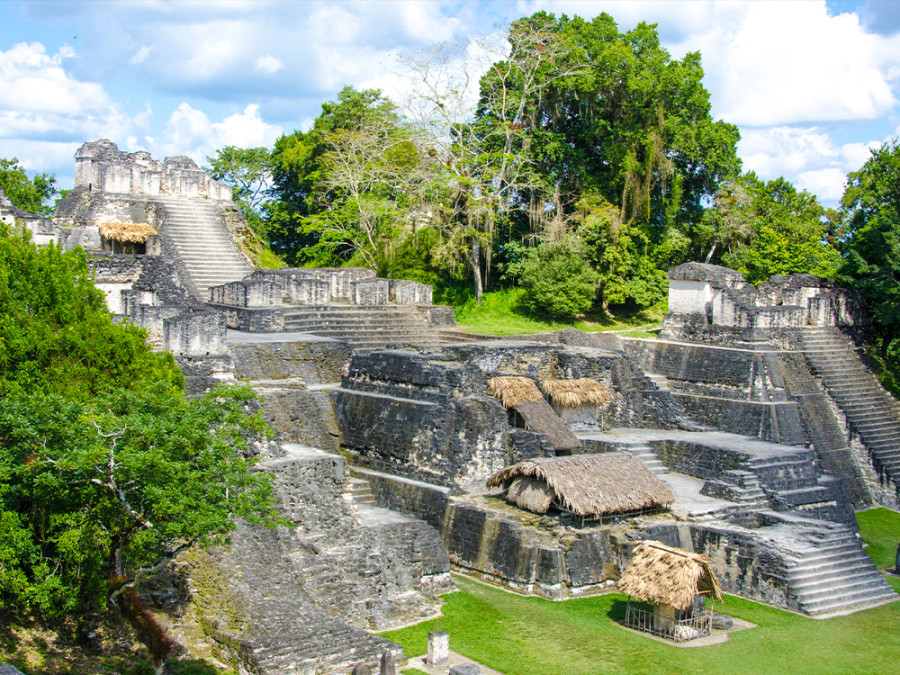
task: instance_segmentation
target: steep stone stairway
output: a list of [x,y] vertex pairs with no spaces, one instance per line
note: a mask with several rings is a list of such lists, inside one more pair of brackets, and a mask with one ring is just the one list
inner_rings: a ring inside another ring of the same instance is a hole
[[797,603],[799,610],[812,616],[822,617],[853,612],[868,607],[896,600],[898,597],[884,579],[869,556],[861,548],[858,537],[849,527],[830,523],[817,529],[815,534],[797,542],[795,533],[786,536],[780,547],[786,556],[786,582]]
[[665,473],[667,469],[650,446],[642,442],[637,441],[624,443],[622,447],[628,452],[645,463],[656,476]]
[[223,215],[215,203],[208,200],[169,196],[153,197],[154,203],[158,204],[164,213],[164,221],[159,233],[172,248],[188,277],[184,282],[190,292],[204,302],[209,300],[208,291],[210,287],[242,279],[254,270],[237,247],[225,226]]
[[854,343],[838,329],[830,328],[809,327],[799,331],[800,346],[812,370],[820,377],[832,398],[844,413],[851,430],[857,432],[870,455],[874,468],[884,482],[892,484],[896,497],[900,500],[900,404],[883,389],[875,377],[864,365],[858,355]]
[[439,333],[432,328],[425,317],[413,308],[399,305],[375,305],[365,306],[343,305],[309,306],[284,308],[284,331],[289,332],[306,332],[350,343],[356,347],[382,347],[390,343],[436,344],[443,341]]

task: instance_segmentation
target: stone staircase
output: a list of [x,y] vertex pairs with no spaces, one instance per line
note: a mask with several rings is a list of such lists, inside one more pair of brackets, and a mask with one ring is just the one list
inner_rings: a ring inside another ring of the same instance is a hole
[[816,540],[807,540],[803,546],[794,543],[783,546],[788,562],[786,581],[802,612],[822,618],[829,616],[849,613],[894,600],[898,597],[887,583],[870,558],[863,550],[855,533],[846,527],[835,524],[819,532]]
[[668,470],[650,446],[641,442],[637,441],[633,442],[624,443],[622,447],[633,456],[639,459],[645,463],[655,475],[665,474]]
[[367,480],[351,476],[348,482],[348,488],[345,494],[356,504],[377,505],[370,483]]
[[882,388],[878,381],[862,362],[851,339],[837,329],[808,327],[799,332],[800,345],[812,370],[820,377],[832,398],[843,412],[851,430],[857,433],[870,454],[874,468],[884,482],[892,484],[895,492],[900,500],[900,404]]
[[359,348],[376,348],[391,344],[414,344],[418,345],[437,344],[444,341],[437,331],[430,326],[426,318],[413,307],[398,305],[372,305],[366,306],[344,305],[284,307],[284,331],[309,333],[349,343]]
[[325,611],[308,595],[300,574],[286,553],[298,546],[291,533],[284,530],[275,531],[256,526],[241,525],[232,536],[232,545],[217,562],[245,617],[248,630],[240,634],[213,612],[204,619],[208,631],[220,642],[231,646],[247,668],[262,675],[292,672],[347,673],[360,659],[376,668],[384,651],[390,651],[396,659],[402,658],[402,650],[398,645],[347,624],[340,618]]
[[153,202],[160,206],[164,214],[160,234],[175,258],[180,272],[186,273],[187,278],[182,281],[193,295],[204,302],[209,300],[208,288],[242,279],[254,270],[237,247],[225,226],[223,215],[216,203],[208,200],[169,196],[153,197]]

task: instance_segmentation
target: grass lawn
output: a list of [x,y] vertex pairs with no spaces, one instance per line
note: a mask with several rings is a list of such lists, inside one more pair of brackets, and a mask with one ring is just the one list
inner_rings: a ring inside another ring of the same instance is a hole
[[520,304],[524,291],[519,287],[484,293],[481,305],[476,305],[472,299],[455,309],[457,323],[462,328],[476,333],[496,335],[509,335],[548,332],[566,328],[576,328],[588,332],[611,331],[628,331],[622,334],[652,338],[659,329],[666,310],[662,305],[631,315],[623,315],[613,320],[602,314],[591,315],[584,318],[567,321],[559,321],[532,315]]
[[[618,673],[900,673],[900,601],[837,619],[816,620],[728,595],[716,610],[755,623],[759,627],[730,634],[728,643],[700,648],[682,648],[664,644],[624,630],[616,622],[624,616],[625,595],[615,594],[558,602],[518,596],[456,575],[459,591],[445,596],[443,617],[384,635],[404,646],[408,657],[425,653],[428,631],[448,630],[452,649],[508,675],[532,675]],[[882,508],[858,514],[863,534],[870,545],[868,550],[880,567],[894,566],[893,554],[900,539],[900,514]]]

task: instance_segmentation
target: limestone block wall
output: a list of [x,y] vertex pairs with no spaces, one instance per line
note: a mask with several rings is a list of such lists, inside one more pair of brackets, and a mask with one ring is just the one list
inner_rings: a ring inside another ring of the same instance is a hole
[[372,630],[383,630],[436,614],[438,604],[437,595],[453,589],[449,574],[449,561],[438,531],[421,520],[397,519],[367,525],[365,520],[357,518],[352,506],[343,496],[349,475],[346,463],[342,457],[304,448],[291,452],[287,445],[289,451],[285,458],[266,461],[264,466],[278,476],[276,487],[280,510],[291,522],[301,545],[289,555],[302,579],[304,589],[319,606],[355,626]]
[[606,421],[617,426],[679,427],[683,410],[668,393],[659,391],[624,354],[577,347],[558,346],[551,348],[541,344],[496,342],[444,347],[439,354],[407,351],[384,351],[353,354],[350,376],[332,396],[344,446],[358,453],[367,466],[438,484],[466,488],[481,484],[494,472],[527,456],[539,456],[548,452],[539,441],[511,427],[506,410],[496,398],[487,395],[487,378],[496,375],[527,375],[539,381],[553,377],[557,379],[593,378],[606,384],[615,397],[606,414]]
[[230,187],[212,179],[191,159],[184,156],[170,157],[161,162],[152,159],[149,153],[142,151],[131,153],[122,152],[108,139],[83,144],[75,154],[75,187],[85,189],[90,192],[113,193],[127,193],[149,195],[170,194],[196,198],[206,198],[218,201],[232,201]]
[[404,280],[390,280],[389,295],[389,301],[396,304],[411,305],[432,305],[433,291],[430,285],[412,281]]
[[354,305],[381,305],[388,304],[390,296],[390,282],[385,279],[378,279],[375,278],[356,281],[351,283],[350,303]]
[[664,322],[663,336],[694,338],[700,326],[727,328],[744,334],[746,339],[760,339],[761,334],[769,335],[806,325],[845,326],[857,325],[860,321],[860,305],[857,296],[827,280],[807,274],[775,275],[757,289],[746,282],[738,272],[717,266],[697,263],[688,263],[669,270],[669,311]]

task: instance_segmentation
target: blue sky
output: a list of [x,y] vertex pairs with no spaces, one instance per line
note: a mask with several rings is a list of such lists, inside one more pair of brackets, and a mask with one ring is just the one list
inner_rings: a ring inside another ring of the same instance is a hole
[[55,172],[61,188],[71,187],[75,150],[83,141],[106,137],[128,151],[146,149],[157,158],[184,153],[200,161],[223,145],[268,146],[282,133],[306,127],[344,84],[383,88],[387,94],[401,96],[405,78],[396,57],[440,42],[502,34],[502,24],[539,10],[590,18],[606,10],[624,31],[640,21],[656,23],[663,43],[675,58],[700,50],[715,117],[737,124],[743,133],[739,149],[745,167],[768,179],[783,175],[832,206],[840,197],[846,173],[861,167],[871,149],[900,134],[900,2],[894,0],[828,1],[520,0],[469,2],[367,0],[352,2],[265,0],[131,1],[7,0],[0,2],[0,157],[18,157],[28,170]]

